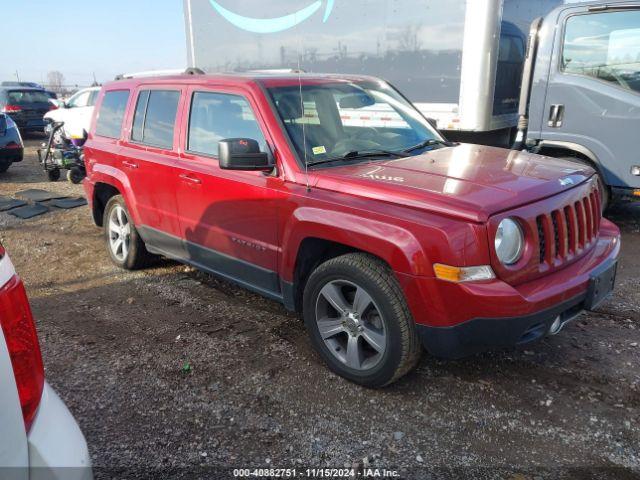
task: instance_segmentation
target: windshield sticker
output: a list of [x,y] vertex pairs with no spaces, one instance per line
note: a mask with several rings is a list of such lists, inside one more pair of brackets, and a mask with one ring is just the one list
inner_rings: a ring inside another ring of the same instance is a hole
[[325,146],[317,146],[319,147],[314,147],[312,150],[314,155],[319,155],[326,154],[327,152]]

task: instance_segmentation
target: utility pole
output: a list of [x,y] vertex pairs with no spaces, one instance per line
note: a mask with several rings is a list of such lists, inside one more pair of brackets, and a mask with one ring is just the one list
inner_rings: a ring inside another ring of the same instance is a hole
[[20,79],[18,71],[16,69],[15,75],[17,79],[18,82],[20,82]]

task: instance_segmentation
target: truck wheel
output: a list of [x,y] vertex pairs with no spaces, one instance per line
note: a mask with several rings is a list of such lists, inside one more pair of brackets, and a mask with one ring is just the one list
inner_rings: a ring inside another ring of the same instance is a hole
[[152,256],[147,250],[134,225],[131,221],[131,218],[123,198],[121,195],[116,195],[109,200],[106,206],[103,220],[104,232],[107,249],[112,260],[118,267],[130,270],[140,269],[148,265]]
[[11,161],[6,161],[0,161],[0,173],[4,173],[8,170],[12,163]]
[[60,179],[61,173],[59,169],[56,169],[52,170],[48,170],[47,172],[47,176],[49,181],[54,182],[58,181]]
[[67,171],[67,179],[70,183],[75,184],[80,184],[83,180],[85,176],[85,175],[81,169],[77,167],[73,167]]
[[347,379],[364,386],[375,388],[383,387],[395,381],[407,373],[416,365],[421,353],[421,348],[412,317],[402,292],[390,268],[375,257],[361,253],[353,253],[334,258],[322,264],[311,274],[304,290],[303,305],[304,321],[314,347],[333,371]]
[[598,183],[599,190],[601,193],[601,199],[602,213],[606,212],[610,204],[611,196],[611,192],[608,186],[604,182],[602,177],[598,171],[590,161],[575,157],[558,157],[561,159],[570,161],[584,165],[586,165],[596,170],[596,175]]

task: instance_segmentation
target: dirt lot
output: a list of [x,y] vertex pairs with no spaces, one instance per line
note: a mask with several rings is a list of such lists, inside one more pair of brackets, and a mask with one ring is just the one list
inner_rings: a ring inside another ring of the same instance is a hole
[[[0,235],[27,287],[38,323],[48,380],[60,394],[78,420],[86,436],[98,478],[224,478],[222,467],[340,467],[362,464],[400,470],[406,478],[640,478],[640,205],[616,209],[611,216],[623,229],[623,251],[617,292],[597,313],[586,315],[558,335],[526,349],[487,354],[456,362],[443,362],[425,355],[416,371],[382,392],[360,388],[331,374],[311,349],[301,322],[278,304],[176,263],[163,261],[147,271],[131,273],[118,270],[109,262],[99,229],[93,226],[87,208],[54,212],[25,222],[0,213]],[[48,183],[36,164],[34,147],[40,140],[29,140],[27,158],[0,179],[0,194],[9,195],[26,188],[43,188],[68,194],[82,194],[82,188],[64,182]]]

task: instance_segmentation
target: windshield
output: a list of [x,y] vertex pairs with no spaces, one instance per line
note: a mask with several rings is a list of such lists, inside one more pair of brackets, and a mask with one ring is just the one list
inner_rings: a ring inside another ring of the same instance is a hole
[[314,164],[348,155],[382,152],[402,152],[432,140],[437,141],[443,140],[423,116],[393,88],[382,82],[342,83],[280,87],[268,89],[279,115],[300,158],[308,164]]

